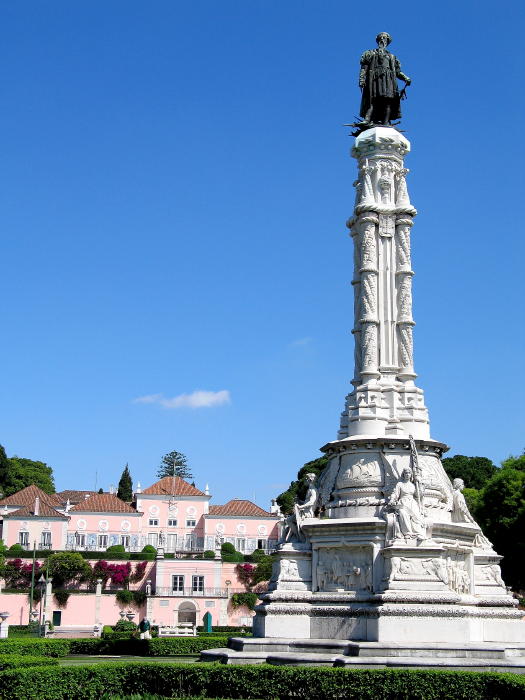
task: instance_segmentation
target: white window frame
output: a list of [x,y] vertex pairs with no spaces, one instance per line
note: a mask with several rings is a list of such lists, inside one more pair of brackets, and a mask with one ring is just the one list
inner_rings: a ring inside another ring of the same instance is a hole
[[86,534],[84,533],[80,533],[76,532],[75,535],[75,546],[78,547],[84,548],[86,545]]
[[192,528],[196,527],[196,519],[192,518],[188,518],[186,521],[186,527],[188,528]]
[[41,542],[42,546],[46,547],[50,547],[52,544],[52,535],[51,531],[47,530],[41,532]]
[[[268,539],[266,538],[258,538],[257,541],[257,549],[261,549],[266,551],[268,548]],[[262,544],[260,547],[259,544],[262,543]]]
[[130,535],[126,534],[121,534],[120,537],[120,544],[126,548],[129,548],[130,544]]
[[174,518],[169,518],[167,522],[167,526],[170,527],[177,527],[178,525],[178,520]]
[[172,592],[183,592],[184,590],[184,575],[174,574],[172,576]]
[[203,593],[204,591],[204,576],[202,575],[192,575],[192,592],[195,593]]
[[107,549],[109,538],[108,540],[108,535],[104,534],[99,534],[97,537],[97,545],[98,549]]
[[29,532],[27,531],[19,531],[19,544],[22,546],[28,546],[29,544]]
[[149,521],[149,525],[150,527],[159,525],[159,521],[158,518],[150,518]]

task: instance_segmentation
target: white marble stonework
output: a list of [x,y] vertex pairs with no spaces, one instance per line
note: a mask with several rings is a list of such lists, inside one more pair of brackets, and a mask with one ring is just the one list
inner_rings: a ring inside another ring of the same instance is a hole
[[498,556],[468,511],[459,480],[451,484],[440,461],[448,446],[431,438],[428,413],[421,390],[415,384],[413,345],[411,234],[415,210],[408,195],[404,159],[411,149],[408,140],[393,127],[374,127],[359,134],[351,152],[359,164],[354,213],[348,223],[354,247],[353,268],[354,313],[353,332],[355,343],[353,389],[347,396],[337,439],[322,447],[330,462],[316,482],[311,476],[307,498],[286,521],[269,590],[256,610],[254,636],[270,640],[282,637],[309,640],[349,640],[372,642],[421,644],[525,643],[525,624],[502,580]]

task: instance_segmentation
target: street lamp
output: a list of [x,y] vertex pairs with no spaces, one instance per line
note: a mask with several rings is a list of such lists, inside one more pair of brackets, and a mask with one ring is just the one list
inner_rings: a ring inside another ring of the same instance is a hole
[[40,592],[40,596],[39,617],[39,625],[41,628],[42,622],[42,603],[44,595],[46,584],[46,580],[43,573],[38,580],[37,585]]

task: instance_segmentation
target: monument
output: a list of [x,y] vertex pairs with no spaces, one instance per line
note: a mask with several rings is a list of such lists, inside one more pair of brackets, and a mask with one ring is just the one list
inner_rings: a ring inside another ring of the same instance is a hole
[[431,664],[438,655],[452,667],[525,668],[525,623],[501,577],[498,555],[469,512],[463,496],[461,479],[451,484],[440,461],[448,446],[431,437],[428,411],[414,370],[413,343],[411,233],[416,211],[409,198],[404,160],[411,148],[409,140],[390,123],[400,117],[398,79],[411,82],[401,71],[398,59],[385,49],[392,39],[385,32],[377,36],[378,48],[362,54],[359,82],[362,89],[361,122],[357,122],[352,154],[358,167],[354,212],[347,224],[353,242],[354,350],[353,390],[347,395],[337,438],[321,448],[330,461],[316,482],[311,474],[306,499],[286,518],[269,588],[256,610],[253,639],[230,639],[230,648],[203,653],[203,658],[232,662],[315,663],[357,664],[391,663],[410,656],[414,665]]

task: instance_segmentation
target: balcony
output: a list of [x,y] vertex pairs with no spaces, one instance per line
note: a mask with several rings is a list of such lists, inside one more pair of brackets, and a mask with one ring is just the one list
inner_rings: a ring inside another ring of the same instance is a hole
[[223,588],[205,588],[201,590],[195,590],[190,587],[177,590],[170,588],[157,587],[154,593],[155,596],[160,597],[194,597],[223,598],[227,598],[232,594],[238,592],[245,592],[245,589]]

